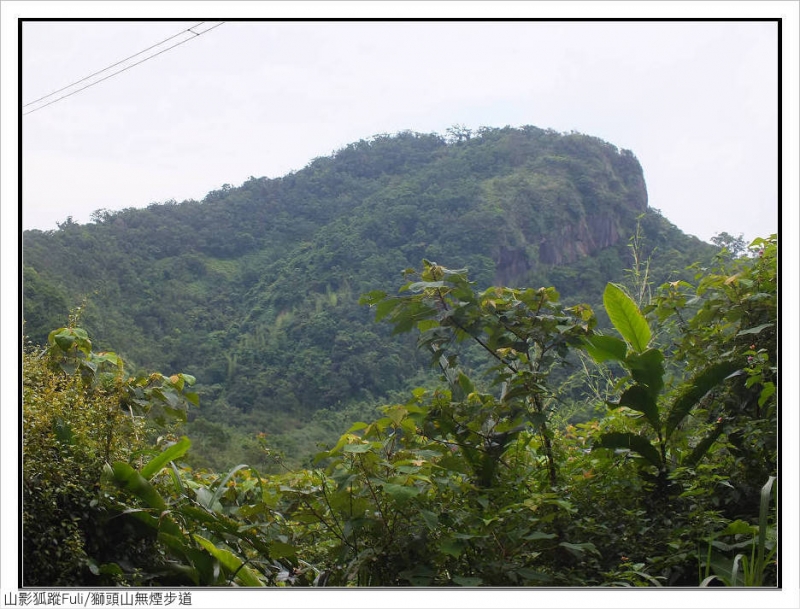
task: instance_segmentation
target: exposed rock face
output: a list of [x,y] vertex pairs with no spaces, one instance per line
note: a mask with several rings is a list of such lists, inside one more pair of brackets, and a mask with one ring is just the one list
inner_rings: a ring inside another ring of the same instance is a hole
[[508,248],[504,246],[500,248],[498,258],[496,262],[496,277],[495,282],[499,285],[508,285],[514,282],[514,279],[525,275],[532,267],[531,263],[524,248]]
[[550,265],[561,265],[571,263],[582,257],[590,255],[597,251],[616,244],[620,238],[620,233],[614,218],[609,215],[594,215],[577,224],[565,225],[557,235],[544,237],[539,247],[539,262]]
[[640,213],[646,212],[648,207],[648,195],[645,180],[641,166],[637,160],[630,151],[623,150],[616,162],[617,166],[617,171],[621,174],[621,178],[627,190],[627,203],[631,208],[636,210]]
[[641,166],[632,153],[605,146],[598,149],[578,163],[551,157],[523,178],[514,179],[510,177],[498,179],[490,193],[505,212],[505,222],[509,239],[495,250],[495,279],[498,284],[509,284],[523,279],[527,272],[540,265],[555,266],[568,265],[618,243],[630,234],[639,215],[647,210],[647,192]]

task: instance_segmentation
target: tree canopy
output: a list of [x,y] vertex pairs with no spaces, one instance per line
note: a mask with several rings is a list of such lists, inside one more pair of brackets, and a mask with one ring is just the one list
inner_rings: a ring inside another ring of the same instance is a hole
[[[776,486],[777,464],[777,240],[774,236],[751,243],[751,256],[733,259],[722,253],[712,267],[698,268],[693,280],[663,283],[643,307],[619,284],[607,283],[602,300],[612,327],[600,330],[593,309],[585,303],[565,308],[554,288],[477,287],[465,272],[425,261],[421,269],[409,269],[397,295],[374,289],[360,300],[397,334],[410,333],[441,375],[435,388],[417,387],[401,401],[383,405],[377,418],[355,422],[308,466],[265,477],[245,463],[221,472],[193,469],[185,464],[193,442],[176,427],[197,399],[188,374],[130,376],[120,355],[95,351],[87,331],[73,324],[50,332],[46,350],[24,350],[24,574],[26,585],[361,586],[778,586]],[[579,378],[604,409],[593,421],[557,426],[564,393],[552,374],[573,356],[587,364]],[[478,375],[465,366],[459,345],[466,343],[486,354],[491,365]],[[268,437],[259,435],[262,452],[271,453]]]
[[116,212],[98,210],[91,225],[64,222],[56,232],[26,231],[23,236],[26,336],[42,345],[51,329],[63,325],[68,310],[82,305],[82,324],[98,344],[115,350],[138,369],[186,369],[196,376],[202,401],[197,431],[207,448],[195,451],[213,460],[221,441],[233,433],[248,450],[258,451],[252,441],[236,435],[242,429],[282,434],[289,452],[310,452],[324,421],[297,446],[288,440],[300,419],[314,422],[316,411],[361,413],[427,370],[412,341],[390,341],[388,328],[369,324],[366,310],[357,304],[360,293],[392,287],[400,269],[418,266],[423,258],[451,268],[466,267],[478,285],[554,285],[566,303],[595,302],[607,281],[622,281],[631,258],[629,239],[640,225],[655,282],[685,278],[683,268],[696,260],[710,259],[715,248],[683,234],[648,205],[642,169],[633,154],[596,138],[529,127],[483,128],[462,137],[407,132],[377,136],[348,145],[328,157],[314,159],[304,169],[276,179],[252,178],[237,187],[226,185],[199,201],[170,202]]

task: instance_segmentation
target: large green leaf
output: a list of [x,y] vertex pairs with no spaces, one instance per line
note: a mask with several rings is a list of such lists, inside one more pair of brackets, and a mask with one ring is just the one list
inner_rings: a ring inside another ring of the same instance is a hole
[[639,384],[635,384],[626,389],[620,397],[619,401],[614,403],[609,403],[610,406],[617,407],[626,407],[639,412],[642,412],[656,431],[660,430],[660,426],[658,409],[656,401],[647,387]]
[[179,537],[183,535],[181,528],[177,524],[168,513],[163,512],[156,516],[142,509],[131,508],[124,511],[123,514],[134,518],[155,530],[160,532],[164,532],[175,537]]
[[535,531],[521,538],[529,541],[530,540],[535,540],[552,539],[556,537],[556,534],[552,533],[546,533],[539,531]]
[[663,465],[657,449],[645,438],[629,432],[612,432],[602,435],[592,448],[626,449],[636,452],[657,468],[661,469]]
[[354,444],[347,444],[343,446],[342,451],[349,453],[367,453],[373,449],[372,443],[366,443],[358,444],[352,443]]
[[579,543],[561,542],[558,545],[565,548],[579,558],[582,558],[584,553],[587,552],[600,556],[600,553],[592,542]]
[[115,482],[139,498],[151,507],[162,511],[166,509],[166,504],[164,500],[153,486],[138,472],[127,463],[123,462],[115,462],[112,466],[113,478]]
[[225,492],[227,483],[238,470],[250,467],[246,464],[239,464],[230,470],[226,475],[219,483],[215,492],[209,503],[206,507],[212,508],[212,507],[219,499],[224,492]]
[[636,352],[642,353],[647,347],[652,337],[648,323],[635,303],[617,284],[608,283],[603,295],[604,306],[612,323],[617,330]]
[[458,379],[458,386],[461,390],[466,397],[475,391],[474,384],[468,376],[462,372],[459,372]]
[[738,365],[731,361],[724,361],[712,365],[702,371],[688,382],[688,386],[674,401],[667,417],[665,434],[668,439],[680,423],[707,393],[738,369]]
[[739,331],[737,334],[737,336],[752,334],[759,334],[762,330],[771,327],[775,325],[772,323],[765,323],[767,324],[762,324],[758,326]]
[[420,514],[425,522],[428,528],[432,531],[436,531],[438,526],[439,526],[439,522],[437,514],[428,510],[421,509]]
[[376,307],[375,321],[380,321],[393,312],[398,306],[400,302],[398,298],[387,298],[376,303],[375,307]]
[[383,484],[383,491],[399,504],[403,504],[420,493],[420,490],[416,487],[396,484],[387,482]]
[[733,560],[722,554],[714,552],[708,562],[708,564],[718,579],[730,587],[740,587],[744,585],[744,579],[738,567],[742,555],[738,553]]
[[265,585],[254,570],[249,567],[231,551],[216,546],[209,540],[197,535],[192,535],[193,539],[198,543],[220,562],[230,573],[235,574],[235,578],[246,586],[255,587],[262,587]]
[[625,363],[636,383],[645,386],[655,402],[657,399],[663,387],[664,383],[663,379],[665,372],[663,364],[664,360],[664,355],[660,350],[652,348],[640,353],[630,353],[626,359]]
[[68,351],[75,341],[75,337],[66,329],[64,329],[59,332],[55,331],[50,333],[51,343],[54,342],[58,347],[64,351]]
[[158,541],[169,548],[175,553],[182,557],[192,566],[186,565],[182,572],[188,577],[192,579],[195,585],[214,585],[213,570],[213,559],[209,554],[202,551],[191,545],[188,539],[181,536],[176,536],[163,532],[159,532],[158,537]]
[[189,450],[191,443],[188,437],[184,436],[180,440],[163,451],[144,466],[141,471],[141,475],[145,478],[149,480],[164,467],[172,461],[181,457]]
[[625,359],[627,352],[627,346],[625,342],[615,337],[599,335],[594,335],[584,339],[584,347],[587,352],[596,362],[600,363],[611,360],[622,361]]
[[204,528],[220,535],[220,537],[231,536],[244,540],[264,556],[270,556],[270,549],[269,545],[260,540],[259,536],[251,534],[249,526],[243,526],[241,521],[227,516],[219,512],[211,512],[202,508],[190,506],[182,506],[180,510],[181,516],[196,523],[202,523]]
[[415,292],[420,292],[427,289],[437,289],[445,287],[446,283],[443,281],[420,281],[407,284],[403,289],[406,289]]
[[439,544],[439,548],[442,553],[458,558],[466,547],[466,543],[462,539],[458,539],[451,537],[446,537],[441,540]]

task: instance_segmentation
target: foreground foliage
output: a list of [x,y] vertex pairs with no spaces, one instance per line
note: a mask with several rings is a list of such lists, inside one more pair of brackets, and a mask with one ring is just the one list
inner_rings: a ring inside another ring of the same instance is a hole
[[[419,349],[442,374],[438,388],[416,388],[402,400],[382,406],[379,418],[354,424],[309,467],[267,476],[242,463],[222,473],[191,469],[185,462],[192,443],[175,426],[195,399],[189,375],[129,377],[116,353],[95,353],[85,331],[73,325],[51,332],[46,351],[24,350],[24,574],[28,585],[122,584],[276,586],[588,586],[777,585],[777,517],[777,238],[755,240],[748,256],[719,255],[712,267],[696,268],[695,282],[664,283],[642,307],[619,284],[606,285],[602,302],[614,330],[601,333],[589,305],[563,306],[555,289],[476,288],[465,273],[425,261],[395,296],[374,290],[361,298],[396,333],[415,332]],[[564,426],[558,416],[573,397],[569,385],[554,381],[565,370],[582,374],[607,412],[594,420]],[[263,434],[257,440],[263,452],[281,462]]]
[[23,567],[25,585],[105,585],[113,583],[147,583],[152,576],[151,569],[158,565],[155,539],[139,530],[138,524],[117,508],[117,492],[103,483],[103,471],[111,462],[138,464],[157,452],[173,436],[170,422],[185,420],[188,406],[197,403],[197,395],[189,390],[195,379],[182,373],[168,377],[156,373],[138,377],[127,376],[122,359],[113,352],[93,352],[90,339],[83,328],[72,326],[51,331],[45,350],[28,345],[23,350],[23,472],[22,487]]

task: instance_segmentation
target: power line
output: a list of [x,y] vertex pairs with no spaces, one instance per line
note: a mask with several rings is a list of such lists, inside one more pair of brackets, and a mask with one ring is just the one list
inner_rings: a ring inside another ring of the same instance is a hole
[[195,35],[166,48],[124,68],[86,85],[78,89],[22,114],[24,116],[30,114],[73,95],[113,77],[172,49],[198,37],[224,24],[224,21],[198,33],[193,30],[207,22],[201,22],[158,43],[92,74],[69,85],[37,99],[24,105],[23,108],[30,106],[63,91],[67,90],[79,84],[128,61],[171,40],[187,33]]
[[180,32],[162,41],[105,68],[67,86],[52,92],[46,95],[24,105],[23,108],[27,107],[83,82],[106,71],[142,54],[192,30],[192,29],[201,25],[206,22],[201,22],[191,28]]

